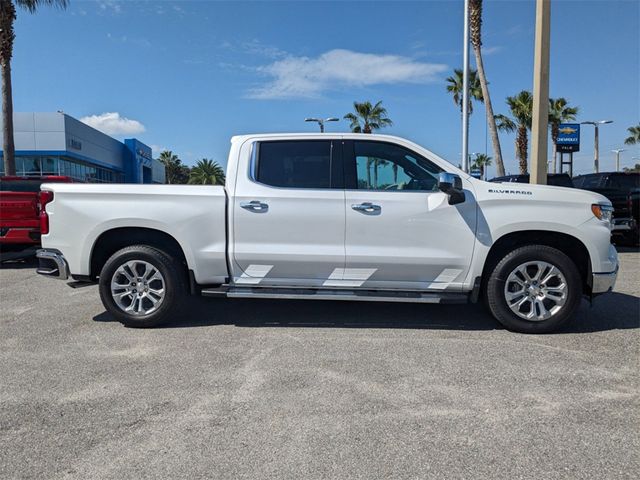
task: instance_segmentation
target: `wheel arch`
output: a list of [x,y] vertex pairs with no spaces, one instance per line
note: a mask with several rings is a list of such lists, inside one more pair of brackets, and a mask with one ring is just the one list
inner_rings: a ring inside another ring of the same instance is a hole
[[555,248],[568,256],[578,268],[582,281],[583,292],[589,294],[591,290],[591,277],[592,269],[591,258],[587,246],[579,239],[569,234],[554,231],[538,230],[522,230],[508,233],[497,239],[490,248],[484,263],[481,280],[481,288],[485,289],[487,279],[499,261],[508,253],[516,248],[528,245],[543,245]]
[[128,246],[135,245],[145,245],[156,248],[177,259],[180,264],[184,266],[186,273],[188,270],[188,265],[185,254],[179,242],[171,235],[163,231],[151,228],[143,227],[117,227],[102,232],[96,239],[91,249],[89,267],[89,275],[92,280],[96,279],[107,260],[117,251]]

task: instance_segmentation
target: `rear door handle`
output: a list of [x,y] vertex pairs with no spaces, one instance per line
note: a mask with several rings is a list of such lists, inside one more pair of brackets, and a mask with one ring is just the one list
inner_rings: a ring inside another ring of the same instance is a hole
[[264,213],[268,211],[268,204],[255,200],[248,202],[240,202],[240,206],[246,210],[258,213]]
[[376,214],[381,212],[381,207],[370,202],[365,202],[360,204],[352,204],[351,207],[354,210],[367,214]]

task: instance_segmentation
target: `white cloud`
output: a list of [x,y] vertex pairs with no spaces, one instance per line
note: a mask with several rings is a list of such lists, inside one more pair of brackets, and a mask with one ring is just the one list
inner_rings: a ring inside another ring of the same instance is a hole
[[166,151],[172,150],[164,146],[155,144],[151,144],[150,147],[155,157],[159,156],[161,152]]
[[257,39],[252,39],[252,40],[240,42],[223,41],[219,47],[223,49],[228,50],[235,53],[239,53],[252,56],[265,57],[271,59],[283,58],[288,55],[286,52],[272,45],[266,44]]
[[336,49],[324,53],[315,58],[290,56],[259,68],[259,72],[273,79],[265,85],[251,90],[247,93],[248,98],[263,99],[278,99],[300,97],[317,97],[324,91],[346,86],[353,87],[362,87],[379,84],[404,83],[422,84],[436,80],[439,73],[449,70],[446,65],[419,62],[411,58],[395,55],[386,55],[362,53],[341,49]]
[[82,117],[80,121],[104,133],[111,135],[131,135],[141,133],[145,131],[145,127],[141,122],[123,117],[117,112],[106,112],[101,114]]
[[104,12],[110,12],[114,14],[120,14],[122,11],[122,7],[120,2],[112,0],[100,0],[98,3],[99,8]]
[[503,48],[502,46],[494,46],[490,47],[482,47],[482,54],[485,55],[492,55],[500,52],[504,49]]

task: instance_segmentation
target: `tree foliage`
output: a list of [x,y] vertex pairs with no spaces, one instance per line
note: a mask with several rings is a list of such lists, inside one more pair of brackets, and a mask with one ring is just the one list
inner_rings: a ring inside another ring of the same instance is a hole
[[524,90],[514,96],[507,97],[506,102],[509,108],[511,117],[501,114],[495,116],[498,129],[502,131],[511,132],[516,131],[516,139],[515,143],[516,151],[516,155],[519,162],[519,169],[521,174],[527,174],[528,170],[528,132],[531,128],[532,118],[533,98],[530,92]]
[[492,157],[482,153],[478,153],[475,158],[471,167],[479,169],[481,174],[481,178],[484,178],[486,169],[487,167],[492,165]]
[[[454,74],[446,79],[447,85],[447,91],[451,93],[455,104],[459,107],[460,111],[462,112],[463,80],[463,69],[454,69]],[[469,72],[469,114],[473,112],[472,100],[483,102],[483,94],[479,78],[476,70],[470,69]]]
[[368,101],[364,102],[354,102],[354,112],[346,114],[343,118],[350,121],[350,127],[352,132],[357,133],[371,133],[374,131],[393,124],[392,120],[387,115],[387,110],[382,105],[382,101],[378,101],[374,106]]
[[630,135],[625,139],[624,143],[627,145],[632,145],[639,144],[640,142],[640,124],[639,124],[635,126],[632,126],[627,129]]
[[226,179],[224,169],[216,162],[212,160],[204,158],[204,159],[198,161],[196,165],[191,170],[189,177],[189,184],[224,185]]
[[187,184],[189,180],[190,168],[182,163],[181,159],[171,151],[165,151],[161,152],[158,159],[165,167],[165,182],[168,184]]

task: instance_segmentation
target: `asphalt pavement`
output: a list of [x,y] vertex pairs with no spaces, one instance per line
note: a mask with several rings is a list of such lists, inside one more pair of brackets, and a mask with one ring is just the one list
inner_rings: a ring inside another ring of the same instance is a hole
[[596,299],[592,307],[585,300],[574,320],[556,334],[537,336],[511,333],[501,328],[482,307],[338,302],[194,299],[189,307],[167,327],[147,330],[125,328],[104,312],[95,286],[71,290],[64,282],[37,277],[32,260],[5,262],[0,269],[0,479],[267,478],[304,479],[346,478],[637,479],[640,475],[640,252],[623,250],[620,276],[614,293]]

